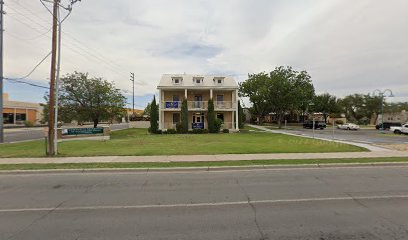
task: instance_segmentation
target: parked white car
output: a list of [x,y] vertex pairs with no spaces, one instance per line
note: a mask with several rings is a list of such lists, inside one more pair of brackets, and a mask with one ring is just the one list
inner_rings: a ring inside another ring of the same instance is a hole
[[395,134],[408,134],[408,123],[405,123],[404,125],[403,123],[401,127],[395,126],[390,127],[390,131],[394,133]]
[[357,125],[352,123],[344,123],[346,124],[338,125],[337,127],[338,129],[349,130],[358,130],[361,128]]

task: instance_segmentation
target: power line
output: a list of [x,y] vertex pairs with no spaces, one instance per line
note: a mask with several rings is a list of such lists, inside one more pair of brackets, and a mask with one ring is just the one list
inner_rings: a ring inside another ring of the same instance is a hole
[[28,41],[28,42],[42,38],[46,36],[46,34],[48,34],[51,30],[50,28],[49,30],[43,33],[33,37],[29,38],[22,38],[18,36],[6,31],[5,34],[7,34],[7,35],[19,40],[24,41]]
[[[117,74],[122,76],[123,77],[127,77],[123,72],[123,70],[114,67],[107,59],[100,56],[98,56],[90,51],[88,47],[81,43],[80,41],[68,34],[63,31],[63,33],[69,35],[66,37],[70,38],[76,42],[78,43],[76,44],[71,42],[70,44],[63,43],[63,45],[69,49],[73,52],[89,60],[99,62],[107,66],[108,69]],[[33,30],[40,33],[41,34],[45,34],[39,31],[41,30],[34,28],[25,22],[20,19],[13,17],[16,20]],[[31,22],[35,22],[39,27],[46,29],[48,29],[43,25],[30,18],[25,18]],[[18,39],[19,39],[19,37],[13,36],[14,37]],[[49,32],[50,30],[51,29],[46,30]],[[46,37],[50,38],[50,35]],[[23,40],[25,39],[21,39],[19,40]]]
[[5,77],[4,79],[10,81],[14,83],[19,83],[29,85],[35,87],[46,89],[47,89],[48,91],[49,87],[44,86],[28,82],[16,79],[10,78]]
[[[46,59],[50,56],[52,52],[51,51],[43,58],[42,58],[40,62],[36,64],[32,70],[27,74],[25,76],[17,78],[12,79],[15,80],[20,80],[25,79],[31,75]],[[8,79],[10,79],[9,77]]]
[[[82,42],[65,31],[62,31],[64,35],[65,35],[76,43],[71,43],[71,44],[74,48],[78,48],[95,59],[107,65],[111,70],[124,77],[126,76],[127,77],[124,73],[123,69],[118,65],[112,61],[108,59],[101,54],[95,50],[90,48],[87,46]],[[33,22],[37,25],[49,31],[51,31],[47,27],[35,20],[23,14],[20,14],[24,17],[31,22]],[[32,15],[34,15],[40,19],[39,15],[24,7],[26,9],[32,13]],[[28,26],[33,29],[35,29],[27,24],[24,25]],[[17,11],[15,8],[11,7],[13,10]],[[20,18],[15,20],[17,20],[21,22]],[[62,44],[65,45],[67,44]]]
[[[72,40],[69,44],[63,43],[64,46],[71,50],[71,52],[75,53],[81,56],[86,59],[90,60],[94,62],[98,62],[106,66],[109,70],[122,77],[127,78],[120,66],[112,61],[108,59],[98,52],[90,48],[83,43],[79,40],[68,33],[64,31],[62,31],[65,36]],[[34,22],[38,27],[42,28],[48,31],[44,32],[41,31],[37,28],[35,28],[23,20],[13,16],[14,19],[33,30],[40,33],[40,35],[32,38],[35,39],[43,36],[47,34],[51,29],[46,26],[44,26],[42,22],[27,16],[21,12],[12,7],[12,9],[19,13],[27,20],[31,23]],[[18,3],[16,3],[26,10],[31,13],[31,15],[35,16],[39,19],[45,21],[36,13]],[[29,41],[29,39],[23,39],[15,36],[11,36],[24,41]],[[144,85],[145,83],[141,81],[136,81],[137,84]],[[48,38],[52,38],[51,37],[47,35]],[[13,34],[9,34],[10,36]]]
[[[11,3],[15,4],[14,3],[20,6],[19,7],[19,8],[23,8],[24,9],[32,15],[37,17],[37,18],[42,20],[43,22],[50,23],[49,19],[47,19],[40,17],[37,13],[30,9],[26,7],[22,4],[21,4],[17,1]],[[7,5],[9,5],[8,3]]]

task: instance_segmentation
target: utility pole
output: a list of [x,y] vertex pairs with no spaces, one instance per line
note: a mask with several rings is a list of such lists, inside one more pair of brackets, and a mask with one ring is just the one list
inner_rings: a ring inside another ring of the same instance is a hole
[[4,16],[3,7],[4,3],[3,0],[0,0],[0,22],[1,20],[0,27],[0,143],[4,143],[4,129],[3,110],[3,41],[4,23],[4,19],[3,14]]
[[48,156],[52,156],[56,154],[55,147],[55,125],[55,96],[56,84],[55,86],[56,80],[56,69],[57,47],[57,32],[58,22],[57,18],[59,5],[59,0],[54,0],[53,5],[53,14],[52,19],[53,17],[52,36],[52,52],[51,59],[50,82],[50,87],[49,110],[48,133]]
[[133,116],[135,115],[135,111],[134,104],[135,106],[134,101],[134,91],[135,81],[134,76],[135,76],[133,72],[131,72],[130,75],[130,82],[131,80],[133,84],[133,88],[132,101],[133,104],[132,109],[132,114]]
[[[61,62],[61,50],[62,28],[62,24],[68,17],[71,13],[73,5],[77,2],[82,0],[70,0],[70,4],[65,7],[60,4],[60,0],[53,0],[53,12],[49,11],[52,15],[53,19],[52,46],[51,73],[50,88],[50,95],[49,118],[49,128],[48,139],[49,139],[47,148],[49,156],[56,155],[58,154],[58,119],[59,97],[60,68]],[[61,7],[69,12],[61,21],[60,7]],[[56,47],[56,39],[58,39],[58,46]],[[56,60],[55,53],[58,56]],[[51,134],[55,135],[51,138]],[[43,3],[44,7],[48,8]],[[57,30],[58,32],[58,38],[57,35]],[[51,116],[54,115],[54,118]],[[56,53],[56,49],[58,52]]]
[[58,50],[57,54],[58,58],[57,59],[56,77],[55,92],[55,106],[54,133],[54,149],[55,153],[53,154],[57,155],[58,153],[58,121],[59,101],[59,90],[60,74],[61,54],[61,48],[62,28],[62,23],[60,13],[58,8],[58,18],[57,16],[58,22],[58,43],[57,50]]

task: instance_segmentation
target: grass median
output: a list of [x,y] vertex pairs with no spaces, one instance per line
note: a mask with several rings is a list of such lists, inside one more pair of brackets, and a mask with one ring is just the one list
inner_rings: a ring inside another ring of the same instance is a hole
[[[366,149],[351,145],[327,141],[271,133],[250,131],[246,129],[239,133],[221,134],[174,134],[152,135],[148,133],[146,129],[128,129],[117,131],[111,133],[111,140],[107,141],[84,140],[80,141],[70,141],[59,143],[59,156],[64,157],[99,156],[141,156],[164,155],[191,155],[236,154],[271,153],[311,153],[334,152],[357,152],[366,151]],[[7,144],[0,145],[0,157],[45,157],[45,141],[37,141]]]
[[286,165],[309,164],[317,164],[362,163],[408,163],[408,157],[401,157],[399,158],[368,158],[346,159],[304,159],[260,160],[221,161],[213,162],[179,162],[157,163],[150,162],[136,163],[73,163],[51,164],[0,164],[0,170],[4,171],[17,170],[40,170],[73,169],[127,169],[162,168],[172,168],[195,167],[219,167],[242,166],[260,166]]

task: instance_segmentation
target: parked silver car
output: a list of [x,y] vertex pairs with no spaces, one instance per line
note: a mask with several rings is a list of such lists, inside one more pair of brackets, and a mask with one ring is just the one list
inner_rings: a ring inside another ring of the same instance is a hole
[[361,128],[357,125],[352,123],[344,123],[346,124],[338,125],[337,127],[338,129],[349,130],[358,130]]

